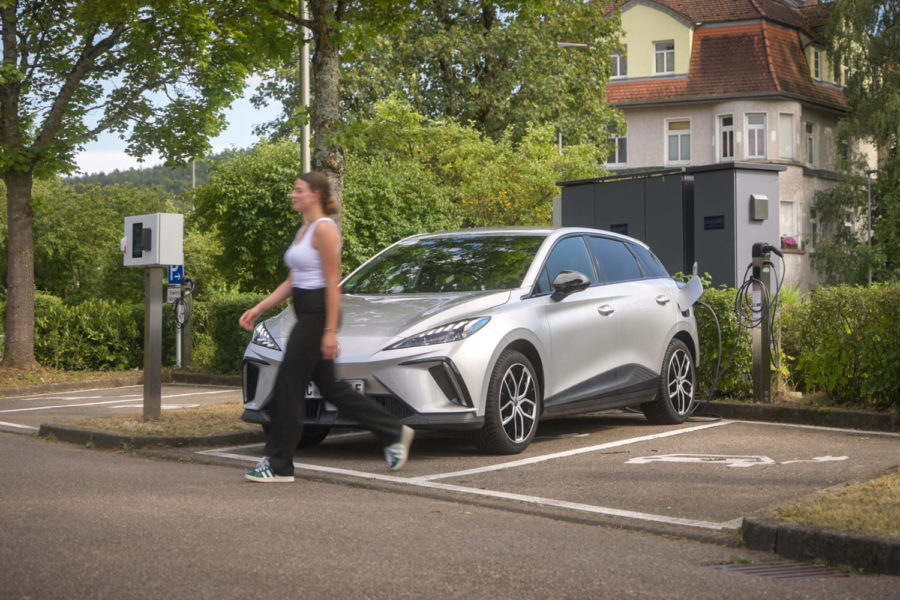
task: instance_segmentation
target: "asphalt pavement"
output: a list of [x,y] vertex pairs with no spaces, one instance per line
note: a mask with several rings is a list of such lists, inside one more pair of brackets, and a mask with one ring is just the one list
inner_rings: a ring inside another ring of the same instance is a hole
[[[716,403],[706,408],[724,419],[701,419],[676,427],[654,427],[635,414],[605,414],[546,422],[532,447],[517,457],[485,457],[450,436],[423,432],[416,441],[413,459],[400,477],[384,474],[374,440],[364,434],[339,432],[300,458],[299,477],[424,497],[443,498],[574,522],[585,522],[695,538],[728,544],[738,540],[750,548],[797,560],[824,559],[831,564],[847,565],[869,572],[900,574],[900,539],[784,523],[761,517],[770,506],[848,481],[867,480],[898,465],[900,442],[896,417],[856,411],[822,411],[792,406]],[[137,383],[119,380],[115,388],[95,388],[90,394],[30,388],[31,396],[0,390],[0,429],[38,432],[77,444],[121,448],[123,443],[149,455],[242,468],[256,461],[261,450],[262,432],[199,438],[149,438],[78,429],[59,424],[45,407],[59,406],[62,414],[110,412],[136,408],[142,390]],[[185,380],[178,386],[165,389],[162,408],[171,410],[198,403],[240,400],[234,379]],[[43,392],[40,407],[26,399]]]

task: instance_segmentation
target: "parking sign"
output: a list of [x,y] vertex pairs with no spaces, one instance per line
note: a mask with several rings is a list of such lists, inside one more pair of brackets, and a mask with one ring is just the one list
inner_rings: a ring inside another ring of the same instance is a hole
[[168,268],[168,285],[180,285],[182,281],[183,277],[183,265],[170,265]]

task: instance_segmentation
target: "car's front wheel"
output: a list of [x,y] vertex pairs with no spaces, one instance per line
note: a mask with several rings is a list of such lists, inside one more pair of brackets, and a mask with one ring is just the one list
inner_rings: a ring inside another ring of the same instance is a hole
[[526,356],[517,351],[507,350],[500,357],[494,368],[489,382],[485,408],[484,427],[474,434],[473,441],[480,450],[494,454],[513,454],[522,452],[533,440],[538,425],[541,396],[540,385],[534,368]]
[[694,364],[690,351],[686,344],[680,340],[674,338],[670,343],[665,354],[659,379],[657,395],[653,401],[642,404],[641,408],[644,414],[649,421],[656,424],[680,424],[692,413],[694,405],[696,385],[696,376]]

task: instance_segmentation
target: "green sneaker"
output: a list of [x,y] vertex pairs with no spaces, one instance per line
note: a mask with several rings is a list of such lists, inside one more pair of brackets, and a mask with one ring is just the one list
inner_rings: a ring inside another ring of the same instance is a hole
[[264,457],[254,469],[245,474],[245,478],[250,481],[266,483],[285,482],[293,482],[295,479],[293,475],[278,475],[273,472],[268,462],[267,458]]
[[413,429],[403,424],[399,441],[384,448],[385,457],[389,466],[392,471],[396,471],[403,467],[407,461],[412,441],[415,433]]

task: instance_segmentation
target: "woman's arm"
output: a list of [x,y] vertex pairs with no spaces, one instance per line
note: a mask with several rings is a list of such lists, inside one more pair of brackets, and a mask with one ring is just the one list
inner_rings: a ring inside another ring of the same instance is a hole
[[253,307],[244,312],[239,319],[240,326],[246,330],[252,331],[256,320],[265,312],[291,296],[292,292],[292,283],[289,275],[272,293]]
[[325,300],[325,330],[322,337],[321,350],[323,358],[327,360],[334,359],[338,353],[337,330],[340,318],[341,303],[340,286],[340,242],[339,235],[336,225],[329,221],[324,221],[315,228],[312,243],[314,248],[318,250],[326,283]]

